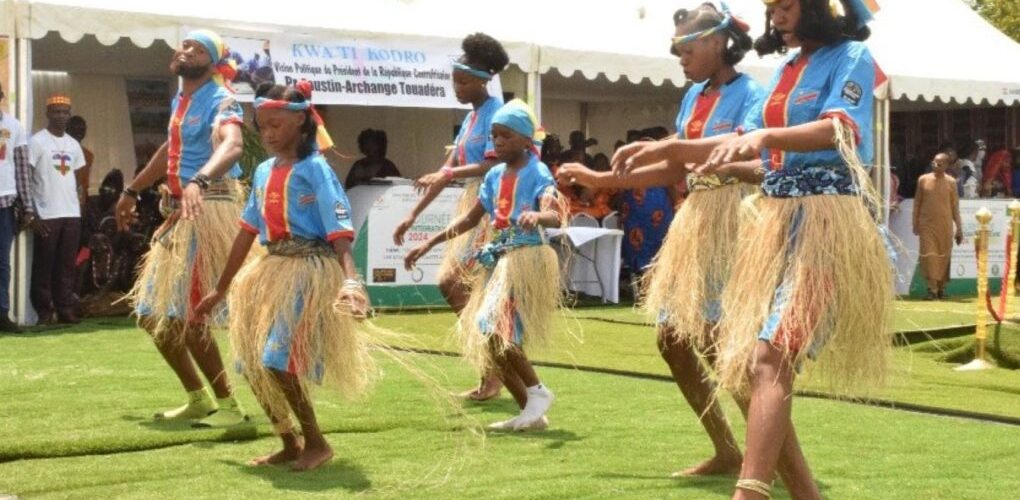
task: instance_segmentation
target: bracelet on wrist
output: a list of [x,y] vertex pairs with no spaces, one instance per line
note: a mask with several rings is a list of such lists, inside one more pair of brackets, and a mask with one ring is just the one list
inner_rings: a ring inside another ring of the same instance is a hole
[[140,199],[140,193],[130,187],[125,187],[122,192],[123,195],[126,195],[135,199],[136,201]]
[[352,279],[348,278],[343,281],[342,289],[360,289],[364,287],[364,284],[360,280],[356,279]]
[[440,169],[440,171],[444,176],[447,180],[453,180],[454,178],[454,173],[453,168],[448,166],[445,166]]
[[209,176],[201,173],[197,173],[188,183],[193,183],[197,185],[203,191],[207,190],[210,186],[211,180]]

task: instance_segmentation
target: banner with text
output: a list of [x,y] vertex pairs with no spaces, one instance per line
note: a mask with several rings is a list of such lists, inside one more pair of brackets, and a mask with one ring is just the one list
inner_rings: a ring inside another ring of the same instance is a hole
[[450,223],[463,190],[451,187],[444,190],[417,219],[405,235],[405,243],[402,247],[393,243],[393,232],[421,198],[412,186],[394,186],[386,191],[384,195],[376,198],[369,211],[367,264],[366,283],[371,286],[430,285],[438,284],[438,269],[443,257],[445,245],[439,245],[419,260],[415,269],[409,272],[404,269],[403,260],[408,252],[426,241],[434,234],[443,231]]
[[[251,101],[252,90],[261,80],[290,85],[302,79],[312,81],[314,92],[313,99],[316,104],[441,108],[468,108],[456,101],[452,81],[452,61],[460,55],[459,43],[449,41],[414,41],[346,39],[322,40],[281,36],[257,40],[227,37],[226,41],[240,69],[236,86],[240,99]],[[489,83],[490,95],[503,95],[498,76]]]

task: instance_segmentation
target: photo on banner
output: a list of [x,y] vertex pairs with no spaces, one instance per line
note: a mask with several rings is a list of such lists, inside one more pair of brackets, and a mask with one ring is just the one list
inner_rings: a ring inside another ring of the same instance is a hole
[[[347,105],[463,109],[470,108],[457,102],[452,86],[452,63],[460,54],[459,42],[419,40],[413,42],[383,39],[363,39],[347,38],[324,40],[281,36],[268,39],[232,37],[224,37],[231,56],[238,65],[238,73],[233,85],[241,101],[250,102],[257,83],[272,80],[279,84],[291,85],[302,79],[312,82],[315,103],[319,105]],[[497,75],[489,84],[490,95],[502,95],[501,83]]]
[[272,64],[271,42],[267,39],[254,39],[248,38],[226,37],[225,40],[229,53],[228,57],[233,60],[237,68],[237,74],[231,84],[241,101],[250,102],[253,98],[256,88],[263,82],[275,82],[275,76]]

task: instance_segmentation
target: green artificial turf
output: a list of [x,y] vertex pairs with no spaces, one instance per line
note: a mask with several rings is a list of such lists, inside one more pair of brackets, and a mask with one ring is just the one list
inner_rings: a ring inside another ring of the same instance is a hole
[[[369,396],[353,402],[321,392],[315,406],[338,456],[330,465],[311,473],[295,474],[281,468],[247,468],[243,462],[276,446],[261,417],[258,440],[241,441],[222,432],[153,425],[150,414],[180,403],[182,392],[143,332],[126,321],[88,322],[74,328],[0,338],[0,373],[3,377],[4,404],[0,406],[0,492],[28,498],[268,498],[365,495],[386,498],[727,498],[735,478],[668,479],[668,473],[706,458],[712,450],[696,419],[671,382],[563,368],[538,367],[540,376],[558,395],[547,432],[519,435],[479,434],[482,425],[511,416],[517,410],[508,395],[488,404],[453,405],[395,363],[381,357],[383,376]],[[1020,427],[869,407],[844,402],[797,398],[793,413],[805,451],[824,494],[829,498],[1010,499],[1020,486],[1020,477],[1012,473],[1020,452]],[[1014,415],[1020,384],[1015,372],[1004,370],[960,375],[933,358],[942,354],[934,344],[898,349],[901,376],[889,390],[930,403],[941,401]],[[575,362],[579,365],[666,374],[654,348],[654,334],[649,328],[587,320],[565,320],[561,328],[574,334],[535,358]],[[406,343],[446,348],[452,314],[384,315],[376,324],[414,334]],[[466,388],[476,380],[471,368],[457,358],[406,353],[408,359],[448,389]],[[744,425],[731,402],[724,403],[741,443]],[[238,395],[251,411],[257,411],[252,397],[242,383]]]

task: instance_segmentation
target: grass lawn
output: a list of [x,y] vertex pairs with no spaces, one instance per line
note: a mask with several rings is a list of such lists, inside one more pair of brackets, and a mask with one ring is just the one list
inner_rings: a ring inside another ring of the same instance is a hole
[[[294,474],[280,468],[247,468],[243,462],[276,446],[262,417],[258,434],[243,432],[202,431],[154,425],[149,417],[153,412],[179,403],[182,393],[145,334],[124,321],[89,322],[71,329],[0,338],[0,373],[3,377],[4,404],[0,406],[0,492],[28,498],[280,498],[298,495],[339,497],[366,494],[382,498],[726,498],[735,478],[669,480],[668,473],[706,457],[712,448],[673,383],[563,368],[538,368],[543,379],[559,395],[546,433],[483,436],[481,425],[513,415],[515,408],[508,395],[490,404],[460,406],[432,397],[423,384],[390,361],[380,360],[385,374],[370,396],[352,403],[330,394],[318,394],[316,410],[338,457],[329,465],[312,473]],[[890,410],[834,401],[799,398],[794,410],[800,436],[824,495],[831,498],[1011,499],[1020,482],[1013,470],[1020,452],[1020,427]],[[939,347],[931,344],[898,349],[898,375],[884,397],[1019,416],[1016,401],[1020,386],[1018,372],[1003,370],[972,374],[953,373],[949,364],[937,362]],[[654,349],[654,334],[649,328],[588,320],[562,320],[560,346],[537,355],[538,359],[656,374],[666,372]],[[418,341],[437,349],[454,349],[448,335],[453,315],[419,313],[379,317],[377,325],[414,334]],[[475,380],[471,369],[455,357],[407,355],[447,388],[465,388]],[[743,424],[733,404],[725,404],[742,442]],[[247,388],[237,391],[250,411],[257,408]]]

